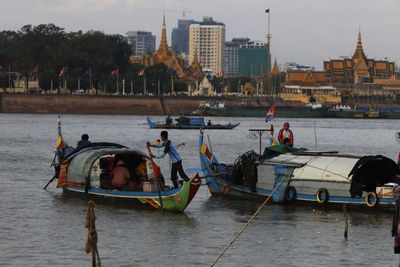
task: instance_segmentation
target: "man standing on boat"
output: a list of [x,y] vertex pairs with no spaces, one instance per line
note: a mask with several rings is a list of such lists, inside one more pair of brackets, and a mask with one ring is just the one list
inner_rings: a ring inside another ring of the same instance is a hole
[[165,124],[168,126],[172,125],[173,121],[170,114],[169,113],[165,121]]
[[289,128],[289,124],[290,123],[286,122],[283,124],[283,128],[279,131],[278,136],[279,145],[280,144],[289,145],[287,146],[293,147],[293,143],[294,139],[293,136],[293,132]]
[[162,131],[161,134],[161,139],[163,143],[160,145],[152,145],[149,143],[147,144],[153,147],[164,147],[164,149],[161,155],[154,156],[153,154],[149,155],[152,157],[155,158],[162,158],[167,154],[168,154],[172,163],[171,174],[171,181],[172,181],[175,188],[179,188],[178,181],[178,177],[177,173],[179,172],[179,174],[184,181],[189,181],[188,177],[184,171],[182,165],[182,159],[177,150],[170,140],[168,140],[168,132],[166,131]]

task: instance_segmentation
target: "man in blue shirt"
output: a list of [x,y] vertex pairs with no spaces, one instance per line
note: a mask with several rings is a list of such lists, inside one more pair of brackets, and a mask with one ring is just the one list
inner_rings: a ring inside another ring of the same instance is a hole
[[164,149],[161,155],[159,155],[155,156],[151,154],[150,156],[154,158],[162,158],[167,154],[168,154],[172,163],[171,174],[171,181],[172,181],[175,188],[179,188],[178,182],[178,178],[177,174],[179,171],[179,174],[184,181],[189,181],[188,177],[185,173],[182,166],[182,159],[177,151],[175,147],[169,139],[168,141],[168,132],[166,131],[162,131],[161,134],[161,139],[163,143],[159,146],[155,145],[151,145],[151,146],[156,147],[164,147]]

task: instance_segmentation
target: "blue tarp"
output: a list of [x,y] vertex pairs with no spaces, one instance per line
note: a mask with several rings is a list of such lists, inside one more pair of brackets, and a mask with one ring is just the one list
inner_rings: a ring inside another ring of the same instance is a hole
[[190,125],[203,126],[204,126],[204,118],[200,117],[198,118],[190,118]]

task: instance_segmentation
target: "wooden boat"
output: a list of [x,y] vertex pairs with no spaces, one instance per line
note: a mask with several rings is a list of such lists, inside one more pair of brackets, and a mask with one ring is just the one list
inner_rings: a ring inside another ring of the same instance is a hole
[[[270,108],[267,106],[248,106],[246,101],[240,104],[242,105],[227,107],[224,103],[220,102],[218,104],[204,103],[200,103],[199,107],[192,113],[202,116],[229,117],[265,117],[266,112]],[[303,104],[299,105],[291,105],[283,103],[277,103],[276,106],[276,112],[275,117],[286,118],[325,118],[327,113],[328,107],[325,106],[313,105],[311,103],[306,105]]]
[[333,118],[363,118],[367,115],[366,114],[367,111],[361,110],[357,110],[356,106],[344,105],[336,105],[334,106],[328,110],[327,115],[328,117]]
[[398,181],[396,177],[399,173],[399,168],[395,162],[383,156],[374,156],[360,157],[348,155],[342,155],[335,152],[309,152],[302,149],[292,149],[283,145],[267,147],[261,157],[252,151],[242,155],[232,164],[224,164],[219,162],[203,141],[203,133],[201,132],[199,137],[200,161],[203,174],[206,178],[207,184],[212,195],[221,195],[234,198],[265,198],[271,196],[271,200],[276,203],[295,202],[301,202],[305,204],[346,204],[369,207],[380,206],[394,206],[394,189],[397,185]]
[[241,123],[237,123],[231,124],[232,123],[224,124],[207,124],[204,122],[204,118],[200,117],[182,117],[178,119],[176,123],[171,123],[173,124],[168,125],[164,123],[157,122],[147,117],[147,122],[150,128],[155,129],[198,129],[202,128],[204,129],[225,130],[229,130],[233,129],[239,125]]
[[[198,174],[178,188],[167,188],[161,189],[157,185],[153,163],[149,157],[139,150],[131,149],[121,145],[112,143],[94,143],[72,150],[58,141],[58,147],[55,166],[56,173],[54,177],[58,179],[57,187],[63,189],[65,193],[70,193],[101,198],[116,200],[128,205],[149,207],[153,209],[162,209],[170,211],[183,212],[189,204],[196,194],[201,184],[201,180]],[[142,185],[128,191],[114,189],[111,185],[111,171],[116,162],[121,159],[124,161],[127,168],[131,174],[140,170],[146,181],[141,181]]]

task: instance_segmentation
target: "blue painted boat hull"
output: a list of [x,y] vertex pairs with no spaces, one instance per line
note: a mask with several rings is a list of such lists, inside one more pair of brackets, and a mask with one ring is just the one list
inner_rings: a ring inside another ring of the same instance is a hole
[[167,125],[164,123],[160,123],[150,119],[151,118],[147,118],[147,123],[150,129],[180,129],[185,130],[204,129],[225,130],[231,130],[235,128],[240,125],[240,123],[230,124],[212,124],[214,125],[201,124],[197,123],[192,125],[192,124],[187,125],[175,124]]

